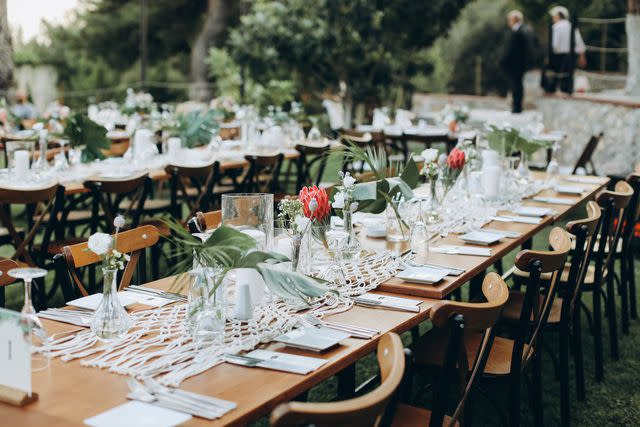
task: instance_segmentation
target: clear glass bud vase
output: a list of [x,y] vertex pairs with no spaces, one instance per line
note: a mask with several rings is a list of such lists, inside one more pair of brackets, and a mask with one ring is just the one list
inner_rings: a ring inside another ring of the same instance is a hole
[[361,251],[361,245],[353,226],[352,211],[346,208],[343,212],[344,229],[346,234],[346,238],[344,242],[342,242],[340,249],[343,261],[348,262],[357,260],[359,258]]
[[95,335],[102,341],[115,341],[124,338],[131,325],[131,321],[128,314],[120,302],[117,295],[117,270],[103,268],[103,290],[102,299],[91,320],[90,326]]

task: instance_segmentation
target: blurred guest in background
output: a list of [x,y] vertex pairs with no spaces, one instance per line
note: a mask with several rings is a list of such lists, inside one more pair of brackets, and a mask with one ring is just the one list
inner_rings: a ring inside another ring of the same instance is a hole
[[16,92],[16,104],[12,106],[11,111],[16,118],[20,120],[29,120],[37,118],[37,113],[34,105],[29,102],[27,93],[21,89]]
[[501,65],[509,77],[512,94],[512,113],[518,113],[522,112],[523,97],[524,97],[523,78],[531,63],[532,50],[531,41],[531,31],[523,25],[523,14],[517,10],[512,10],[507,16],[507,21],[510,28],[511,32],[504,54],[501,61]]
[[569,20],[569,12],[567,8],[562,6],[556,6],[549,11],[553,21],[551,29],[551,51],[549,55],[548,65],[551,72],[544,86],[546,93],[554,93],[559,85],[560,91],[567,94],[572,94],[574,89],[573,78],[573,73],[576,63],[576,55],[577,57],[577,65],[583,69],[586,65],[586,57],[585,55],[586,47],[579,31],[577,28],[572,32],[573,25]]

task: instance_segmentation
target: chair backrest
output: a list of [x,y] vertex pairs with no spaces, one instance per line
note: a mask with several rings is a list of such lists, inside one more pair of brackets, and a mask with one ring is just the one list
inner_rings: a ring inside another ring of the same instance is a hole
[[[113,220],[118,213],[122,213],[127,218],[131,218],[130,226],[135,227],[138,225],[144,209],[144,205],[147,197],[151,191],[152,181],[147,172],[135,176],[118,179],[90,179],[84,182],[84,186],[90,190],[93,198],[92,207],[92,216],[91,233],[98,231],[98,224],[101,217],[100,212],[100,208],[102,208],[105,220],[105,231],[111,232],[115,231],[113,224]],[[127,197],[129,200],[129,206],[124,210],[119,207]]]
[[576,163],[572,173],[575,174],[579,168],[587,169],[587,165],[591,167],[590,174],[596,175],[595,168],[592,161],[592,157],[595,150],[599,142],[603,136],[603,132],[601,130],[599,133],[593,134],[590,138],[581,155]]
[[249,155],[245,156],[245,160],[249,162],[249,166],[248,171],[243,181],[242,186],[244,192],[253,193],[251,192],[268,193],[277,193],[278,181],[282,164],[284,160],[284,154],[278,153],[271,155]]
[[[434,327],[448,331],[447,345],[443,367],[437,386],[434,392],[434,402],[429,426],[442,426],[444,421],[448,398],[451,379],[457,377],[464,378],[471,367],[471,373],[464,388],[461,398],[451,418],[450,425],[454,425],[461,417],[467,399],[483,372],[490,353],[494,337],[494,325],[499,318],[503,307],[507,302],[509,295],[509,288],[501,277],[495,273],[488,273],[483,282],[482,289],[487,302],[481,303],[466,303],[450,301],[441,301],[432,307],[430,316]],[[468,361],[464,344],[464,333],[483,333],[481,344],[472,366]]]
[[[170,177],[170,193],[171,213],[175,219],[182,220],[182,205],[185,204],[189,208],[189,213],[185,218],[189,219],[199,210],[208,210],[212,204],[213,188],[219,174],[220,163],[216,161],[204,166],[193,166],[169,165],[164,169]],[[187,188],[195,188],[197,194],[195,198],[190,197]]]
[[[82,296],[86,296],[90,293],[83,284],[78,274],[78,269],[100,263],[102,259],[88,248],[88,242],[63,247],[62,253],[56,257],[56,262],[59,269],[58,274],[63,277],[62,284],[63,292],[66,302],[76,297],[78,290]],[[121,253],[130,254],[130,258],[120,280],[119,290],[127,287],[130,283],[142,252],[156,244],[160,236],[157,227],[150,225],[146,225],[134,229],[121,232],[117,235],[116,249]]]
[[638,220],[640,216],[640,173],[633,173],[627,176],[626,181],[632,188],[634,192],[627,208],[627,213],[624,220],[622,235],[622,247],[624,252],[629,253],[633,239],[635,236],[635,228],[638,223]]
[[597,232],[602,216],[602,210],[595,201],[589,201],[587,205],[587,217],[583,219],[568,222],[566,228],[568,233],[575,236],[575,250],[571,259],[571,263],[565,285],[562,306],[562,320],[569,322],[580,302],[582,290],[588,269],[593,256],[593,249],[595,245]]
[[379,425],[386,406],[400,384],[404,373],[405,363],[403,345],[398,335],[390,331],[381,337],[378,344],[377,354],[381,376],[381,383],[379,387],[365,395],[356,398],[343,401],[327,403],[314,403],[292,402],[282,404],[275,408],[270,417],[270,424],[277,427],[305,425],[309,424],[319,427],[350,426],[357,427],[367,427]]
[[15,282],[16,279],[8,275],[8,271],[14,268],[19,268],[18,263],[13,260],[7,259],[2,259],[0,262],[0,307],[5,307],[5,291],[4,287]]
[[217,211],[204,212],[196,212],[195,216],[188,222],[190,232],[193,233],[202,232],[214,229],[218,227],[222,222],[222,210],[215,210]]
[[[328,144],[321,146],[313,146],[298,144],[295,148],[299,154],[297,161],[297,169],[296,192],[299,192],[304,185],[319,185],[323,175],[331,149],[330,145]],[[317,165],[317,169],[315,172],[315,180],[312,179],[311,170],[315,165]]]
[[597,286],[601,285],[606,274],[611,271],[615,257],[616,249],[622,235],[623,226],[626,215],[627,208],[634,194],[633,188],[625,181],[618,181],[615,186],[614,191],[604,190],[596,196],[596,200],[603,212],[600,230],[600,236],[598,248],[595,255],[595,280]]
[[[0,221],[7,231],[16,249],[11,259],[25,262],[33,266],[43,264],[46,251],[52,235],[58,223],[58,214],[61,210],[64,203],[64,188],[56,182],[45,187],[29,189],[0,188]],[[13,220],[11,209],[11,205],[25,205],[27,229],[22,236],[17,230]],[[48,217],[52,218],[45,226],[42,240],[39,242],[41,247],[39,259],[34,261],[30,253],[30,248],[36,236],[40,231],[44,221]],[[39,214],[34,222],[33,218],[36,210]],[[36,209],[39,204],[43,205],[43,209]]]
[[[568,254],[571,248],[571,240],[567,232],[555,226],[550,232],[549,241],[552,251],[523,250],[516,257],[515,264],[520,270],[528,272],[529,276],[519,320],[515,330],[515,341],[512,353],[511,366],[511,373],[518,374],[535,353],[537,341],[542,335],[557,292],[558,284],[560,280]],[[541,277],[542,273],[551,273],[551,280],[546,284],[547,294],[541,299],[540,288],[542,284]]]

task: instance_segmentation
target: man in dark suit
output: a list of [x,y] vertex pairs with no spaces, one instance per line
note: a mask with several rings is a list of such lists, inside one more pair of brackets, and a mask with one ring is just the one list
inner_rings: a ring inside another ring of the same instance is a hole
[[529,67],[531,55],[531,46],[530,37],[527,30],[523,24],[523,16],[521,12],[517,10],[513,10],[508,15],[507,19],[511,32],[506,49],[501,61],[502,67],[510,78],[512,94],[512,113],[522,113],[523,95],[524,97],[523,78],[525,73]]

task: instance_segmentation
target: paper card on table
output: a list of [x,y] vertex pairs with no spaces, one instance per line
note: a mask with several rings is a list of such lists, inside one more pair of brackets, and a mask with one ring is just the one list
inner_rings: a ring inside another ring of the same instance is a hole
[[31,349],[29,320],[20,313],[13,311],[0,308],[0,385],[25,392],[31,395],[32,390],[31,379]]
[[442,280],[449,272],[449,271],[443,268],[437,268],[412,266],[398,273],[396,277],[406,282],[409,282],[421,284],[433,284]]
[[486,257],[491,256],[491,248],[473,247],[462,246],[448,245],[441,245],[443,246],[434,247],[430,249],[433,253],[452,254],[463,255],[480,256],[484,256]]
[[487,232],[483,230],[477,230],[465,234],[459,237],[462,240],[468,243],[474,244],[485,245],[490,245],[499,242],[502,236],[496,233]]
[[370,293],[366,293],[357,297],[358,300],[374,302],[381,302],[383,305],[387,303],[397,306],[415,307],[419,306],[423,301],[414,299],[407,298],[395,297],[384,295],[374,294]]
[[501,215],[499,216],[492,216],[491,219],[496,221],[503,222],[512,222],[530,224],[539,224],[542,220],[541,218],[529,217],[524,216],[508,215]]
[[577,176],[569,176],[562,179],[566,180],[564,181],[581,183],[594,184],[598,184],[602,183],[602,177],[594,176],[579,176],[575,175]]
[[128,426],[149,427],[174,427],[192,419],[192,415],[137,401],[131,401],[115,407],[90,418],[84,420],[84,424],[92,427],[115,427]]
[[127,292],[125,288],[126,297],[132,300],[136,303],[142,304],[154,307],[162,307],[169,304],[177,302],[173,299],[169,299],[154,295],[135,292]]
[[326,350],[336,345],[341,341],[349,337],[349,334],[332,329],[319,327],[320,328],[302,327],[290,331],[275,338],[275,341],[283,343],[291,347],[318,352]]
[[[102,299],[102,293],[98,293],[87,296],[79,298],[68,302],[67,305],[81,308],[91,310],[96,310],[98,307]],[[123,307],[130,305],[135,303],[136,301],[129,296],[129,293],[122,291],[124,292],[118,292],[118,297]]]
[[[281,370],[286,370],[284,369],[278,369],[280,362],[284,366],[297,367],[298,369],[297,373],[301,373],[305,374],[314,371],[328,362],[324,359],[313,357],[295,355],[265,350],[253,350],[245,356],[265,361],[264,367]],[[269,367],[269,363],[273,363],[273,365]]]
[[583,187],[570,185],[558,185],[555,187],[555,191],[561,194],[580,195],[586,190]]
[[514,213],[522,216],[533,217],[541,217],[553,214],[554,212],[552,209],[548,208],[532,206],[521,206],[513,211]]
[[537,196],[532,199],[533,201],[545,203],[563,205],[572,205],[576,203],[575,199],[566,198],[558,197],[551,197]]

